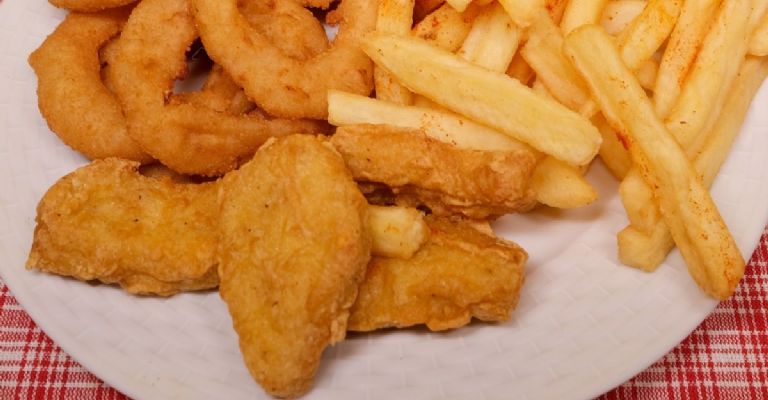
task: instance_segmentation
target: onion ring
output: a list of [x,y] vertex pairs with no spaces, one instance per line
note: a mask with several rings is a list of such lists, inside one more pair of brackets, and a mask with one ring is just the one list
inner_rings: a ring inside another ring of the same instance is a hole
[[[365,0],[343,0],[336,13],[340,16],[340,31],[328,50],[306,61],[301,61],[291,58],[277,48],[269,38],[254,31],[237,7],[237,0],[191,0],[195,10],[195,16],[202,41],[210,57],[217,63],[223,66],[244,89],[247,95],[269,114],[282,117],[323,119],[327,117],[327,90],[334,89],[366,95],[371,92],[373,63],[360,49],[361,36],[375,28],[377,2]],[[284,1],[285,7],[303,7],[298,3]]]
[[38,78],[38,105],[51,130],[56,133],[63,142],[92,160],[109,157],[118,157],[146,163],[152,159],[128,136],[127,123],[117,99],[101,79],[99,55],[99,49],[118,34],[128,15],[129,9],[116,9],[93,14],[71,13],[28,59]]
[[49,3],[58,8],[62,8],[79,12],[95,12],[120,7],[134,3],[138,0],[49,0]]
[[253,154],[269,137],[300,133],[320,133],[323,125],[313,121],[267,120],[257,116],[228,114],[193,103],[168,101],[175,80],[186,72],[186,52],[198,35],[186,0],[143,0],[134,10],[125,26],[115,50],[115,64],[109,69],[116,93],[128,120],[129,134],[143,149],[169,167],[181,173],[209,176],[220,175],[236,167],[240,162]]

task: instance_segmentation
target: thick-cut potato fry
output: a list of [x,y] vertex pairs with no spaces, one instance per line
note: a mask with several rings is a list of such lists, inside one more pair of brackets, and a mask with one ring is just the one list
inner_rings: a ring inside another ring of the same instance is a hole
[[521,54],[525,60],[533,69],[536,73],[537,81],[541,81],[557,100],[572,110],[577,110],[590,99],[588,89],[582,78],[563,54],[561,50],[563,38],[560,30],[546,13],[542,13],[538,19],[534,22],[528,30],[528,40],[521,50]]
[[547,10],[554,23],[559,24],[562,20],[564,12],[570,0],[545,0],[545,6]]
[[[666,126],[677,142],[691,159],[698,152],[706,137],[703,133],[708,131],[719,116],[729,89],[737,74],[740,62],[733,62],[743,60],[747,49],[747,28],[751,7],[748,2],[736,1],[724,1],[704,41],[676,104],[666,122]],[[651,191],[644,182],[638,170],[629,172],[621,185],[620,192],[629,219],[634,227],[644,232],[649,232],[655,225],[656,213],[646,200],[652,197]]]
[[[414,0],[379,0],[378,11],[376,26],[376,30],[398,35],[409,35],[413,24],[413,16]],[[374,67],[374,85],[377,98],[400,104],[412,104],[412,94],[406,88],[401,85],[390,75],[378,67]]]
[[560,23],[560,27],[564,34],[568,34],[574,29],[586,24],[595,24],[599,22],[603,13],[603,10],[608,0],[570,0],[564,12],[562,19]]
[[723,2],[701,47],[680,94],[666,121],[668,127],[682,147],[690,152],[695,152],[701,145],[702,132],[707,131],[718,117],[726,96],[747,50],[747,35],[751,6],[749,1],[723,1]]
[[530,187],[536,191],[536,199],[541,203],[553,207],[565,209],[580,207],[593,202],[597,199],[597,192],[584,178],[578,169],[563,162],[550,157],[544,157],[537,165],[531,178]]
[[492,151],[525,150],[532,150],[530,147],[502,133],[448,111],[431,108],[412,106],[404,106],[373,99],[360,95],[337,91],[329,91],[328,103],[329,107],[329,123],[336,126],[368,124],[381,125],[390,125],[406,128],[417,129],[434,139],[449,143],[464,149]]
[[473,0],[446,0],[447,5],[448,4],[457,11],[461,12],[465,11],[468,6],[472,1]]
[[472,23],[479,11],[479,7],[471,5],[463,12],[458,12],[448,4],[444,4],[427,16],[413,28],[412,35],[428,42],[433,45],[451,52],[455,51],[461,46],[471,29]]
[[524,85],[528,85],[535,76],[535,71],[531,67],[524,59],[518,50],[515,55],[511,61],[509,66],[506,71],[506,74],[511,77],[516,79]]
[[647,90],[653,90],[657,78],[659,63],[652,59],[649,59],[642,62],[640,66],[634,71],[637,78],[642,87]]
[[684,153],[654,111],[650,101],[632,73],[623,62],[611,38],[602,28],[593,25],[579,28],[566,38],[564,49],[584,76],[596,100],[610,124],[626,137],[633,161],[641,167],[644,179],[651,183],[663,217],[684,257],[690,273],[699,286],[707,293],[718,299],[725,299],[732,294],[744,271],[744,261],[738,248],[709,194]]
[[650,59],[665,41],[674,27],[678,17],[682,0],[649,0],[647,5],[641,14],[621,33],[619,38],[621,58],[626,65],[632,70],[637,69],[643,61]]
[[599,153],[601,159],[611,173],[619,180],[623,180],[632,166],[632,161],[627,150],[614,130],[610,126],[601,114],[597,114],[592,119],[592,123],[597,127],[601,134],[603,139]]
[[419,250],[429,237],[429,230],[420,211],[414,208],[394,206],[390,207],[376,206],[371,205],[368,210],[368,221],[369,229],[378,234],[372,235],[372,253],[380,256],[405,259],[411,258],[415,252]]
[[527,187],[535,164],[535,156],[529,151],[487,151],[465,150],[427,137],[419,131],[384,125],[358,125],[340,127],[331,138],[331,142],[344,159],[353,176],[359,181],[385,184],[390,187],[397,196],[397,204],[413,206],[425,205],[438,215],[462,215],[470,218],[481,219],[529,209],[535,204],[534,192]]
[[545,9],[546,4],[545,0],[499,0],[499,2],[509,15],[516,25],[523,28],[528,27],[538,16],[541,11]]
[[759,24],[752,37],[750,41],[749,48],[749,53],[756,56],[764,56],[768,55],[768,15],[767,13]]
[[511,136],[549,155],[575,165],[584,165],[591,161],[598,151],[602,139],[598,131],[588,120],[558,103],[538,95],[529,88],[503,74],[493,72],[473,65],[452,54],[434,47],[419,39],[398,37],[373,32],[365,38],[363,49],[377,64],[396,76],[400,82],[413,91],[427,97],[441,105]]
[[436,331],[460,327],[470,322],[472,317],[486,321],[506,321],[517,303],[524,278],[524,265],[527,259],[525,251],[515,244],[481,232],[467,222],[455,222],[427,216],[426,220],[431,231],[430,238],[424,247],[409,260],[375,257],[370,262],[356,302],[351,310],[347,328],[353,331],[368,331],[389,327],[401,328],[424,323],[431,330]]
[[674,105],[681,90],[685,79],[697,55],[718,5],[723,0],[686,0],[682,8],[677,23],[669,39],[660,64],[657,78],[654,89],[654,95],[653,99],[657,113],[662,118],[666,118]]
[[640,15],[647,4],[647,0],[611,0],[606,3],[599,23],[604,27],[609,34],[614,35],[620,34],[624,29],[630,25],[632,21]]
[[[752,99],[768,75],[768,61],[764,59],[748,58],[743,65],[730,91],[719,119],[709,134],[709,138],[695,160],[694,165],[706,186],[710,186],[714,180],[720,167],[725,161],[750,107]],[[650,272],[656,269],[663,261],[674,245],[670,231],[661,219],[657,219],[650,233],[645,233],[630,225],[618,234],[619,259],[624,264]]]
[[512,21],[509,16],[497,2],[486,7],[483,13],[476,18],[470,31],[457,54],[468,61],[497,72],[505,72],[517,50],[522,32]]

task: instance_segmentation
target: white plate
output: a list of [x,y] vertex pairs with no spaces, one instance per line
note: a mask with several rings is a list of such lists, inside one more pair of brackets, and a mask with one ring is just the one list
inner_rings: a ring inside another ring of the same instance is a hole
[[[495,226],[501,234],[522,244],[532,254],[520,305],[510,322],[498,325],[475,324],[449,333],[435,334],[416,329],[353,336],[327,351],[310,398],[518,398],[553,399],[593,397],[623,382],[668,352],[708,315],[716,303],[702,294],[689,277],[677,252],[653,275],[618,266],[614,234],[627,223],[616,194],[616,183],[598,166],[589,176],[599,189],[601,201],[575,212],[539,213],[503,219]],[[43,0],[7,0],[0,3],[0,211],[0,272],[15,296],[48,335],[88,369],[124,393],[138,399],[239,399],[267,397],[244,369],[226,309],[216,293],[186,294],[167,299],[136,298],[110,286],[94,285],[28,271],[23,266],[31,243],[36,203],[52,182],[85,162],[49,132],[36,107],[35,78],[26,61],[27,55],[52,31],[63,14]],[[746,257],[754,249],[768,215],[768,114],[752,114],[712,192]],[[755,106],[768,107],[768,90],[763,90]]]

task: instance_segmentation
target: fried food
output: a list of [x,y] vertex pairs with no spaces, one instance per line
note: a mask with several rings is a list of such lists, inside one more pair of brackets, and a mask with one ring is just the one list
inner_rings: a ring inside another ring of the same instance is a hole
[[338,128],[330,140],[344,158],[355,179],[386,184],[396,193],[398,204],[414,206],[425,205],[438,215],[452,215],[457,214],[480,219],[528,209],[535,204],[535,193],[529,189],[528,185],[536,160],[531,152],[523,150],[495,151],[481,151],[461,149],[428,137],[419,131],[383,125],[351,125]]
[[[365,0],[343,0],[335,12],[341,19],[339,32],[328,50],[308,60],[301,61],[291,58],[274,45],[269,38],[254,31],[237,8],[237,0],[191,0],[195,10],[195,17],[202,41],[210,57],[225,68],[244,89],[247,95],[269,114],[280,117],[325,119],[327,115],[327,91],[332,88],[360,94],[369,94],[373,87],[373,64],[359,47],[362,36],[374,28],[376,23],[377,3]],[[285,7],[303,7],[299,4],[285,1]]]
[[91,14],[70,13],[56,29],[28,59],[38,78],[38,105],[51,130],[66,144],[90,159],[117,157],[144,162],[153,160],[128,135],[126,121],[119,104],[114,95],[102,81],[100,73],[99,49],[119,33],[129,14],[130,9],[123,8]]
[[215,249],[218,241],[216,231],[210,228],[218,222],[218,202],[217,189],[214,184],[192,184],[178,183],[164,175],[156,178],[141,175],[138,171],[139,163],[131,161],[110,158],[96,161],[64,177],[49,189],[38,206],[33,244],[27,263],[27,268],[68,276],[85,281],[96,280],[107,283],[116,283],[130,293],[168,296],[178,292],[214,288],[217,284]]
[[324,348],[345,338],[348,316],[370,255],[371,239],[367,232],[367,204],[345,167],[343,160],[330,146],[311,136],[295,135],[269,143],[258,151],[252,160],[223,179],[220,228],[222,237],[219,248],[220,295],[229,308],[246,365],[253,376],[270,394],[282,397],[298,396],[310,388]]
[[238,8],[251,27],[249,32],[262,34],[277,48],[288,57],[303,61],[316,56],[328,49],[329,43],[327,35],[323,26],[310,10],[297,5],[295,0],[289,1],[239,0]]
[[524,265],[527,259],[525,251],[515,244],[480,232],[469,224],[428,216],[426,220],[431,231],[429,241],[411,258],[407,260],[374,256],[370,262],[356,302],[352,309],[347,328],[352,331],[368,331],[390,327],[402,328],[424,323],[430,330],[437,331],[460,327],[469,323],[472,317],[485,321],[505,321],[516,306],[524,279]]
[[134,9],[115,48],[115,62],[109,70],[115,90],[129,124],[129,135],[148,153],[178,172],[211,176],[220,175],[232,169],[249,156],[269,137],[300,133],[316,133],[323,131],[323,124],[304,120],[265,119],[260,116],[223,113],[194,103],[168,101],[167,94],[172,89],[174,81],[186,72],[186,50],[197,37],[195,25],[186,0],[144,0]]
[[55,7],[67,9],[72,11],[83,12],[96,12],[128,5],[136,2],[138,0],[49,0],[50,4],[54,5]]

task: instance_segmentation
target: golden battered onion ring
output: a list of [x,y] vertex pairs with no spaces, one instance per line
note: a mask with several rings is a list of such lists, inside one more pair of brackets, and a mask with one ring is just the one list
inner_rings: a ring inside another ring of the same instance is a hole
[[[234,80],[243,87],[247,95],[269,114],[282,117],[323,119],[327,117],[327,90],[335,89],[366,95],[372,90],[372,61],[359,49],[362,36],[374,28],[377,11],[377,2],[366,0],[343,0],[337,11],[340,18],[340,31],[328,50],[306,61],[293,59],[277,48],[267,36],[254,31],[237,6],[237,0],[191,0],[195,10],[195,16],[203,44],[210,57],[230,73]],[[297,2],[283,1],[285,7],[303,7]]]
[[85,12],[93,12],[116,8],[134,3],[138,0],[49,0],[50,4],[54,5],[55,7],[67,9],[72,11]]
[[115,62],[109,70],[116,93],[128,120],[129,134],[143,149],[169,167],[180,173],[213,176],[222,174],[236,167],[240,161],[251,156],[260,145],[270,137],[299,133],[319,133],[323,125],[313,121],[279,120],[267,120],[258,116],[229,114],[195,103],[169,101],[174,81],[185,74],[187,66],[185,53],[197,37],[197,32],[186,0],[143,0],[133,11],[115,48]]
[[52,131],[56,133],[63,142],[90,159],[117,157],[143,162],[152,160],[128,135],[126,121],[116,97],[102,81],[100,72],[99,49],[112,38],[118,35],[128,15],[128,9],[116,9],[93,14],[71,13],[28,59],[38,78],[38,102],[41,113]]

